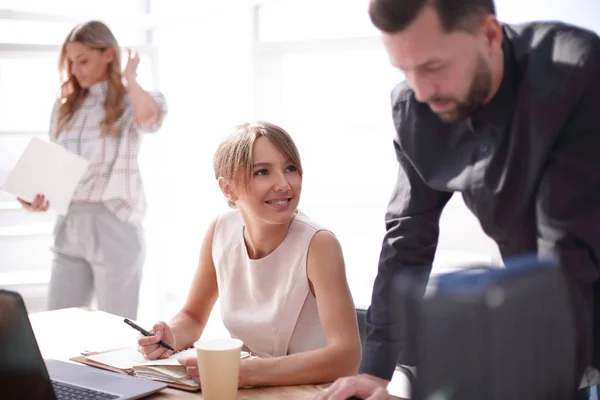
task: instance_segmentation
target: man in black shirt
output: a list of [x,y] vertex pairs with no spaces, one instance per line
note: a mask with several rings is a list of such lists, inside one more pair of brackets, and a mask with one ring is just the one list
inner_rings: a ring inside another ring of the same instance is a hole
[[390,304],[392,274],[408,268],[418,272],[425,283],[429,276],[438,241],[440,213],[454,192],[460,192],[466,204],[478,219],[483,229],[498,245],[503,257],[535,252],[541,257],[555,257],[563,269],[572,290],[577,333],[577,371],[579,379],[587,366],[600,367],[600,345],[594,346],[595,313],[600,313],[593,303],[599,298],[598,271],[600,260],[600,40],[595,33],[560,23],[501,24],[496,18],[493,0],[370,0],[370,19],[380,31],[392,64],[404,72],[406,80],[394,89],[392,95],[392,114],[397,134],[394,145],[399,166],[398,178],[386,215],[386,228],[372,300],[367,316],[367,337],[359,376],[340,380],[320,397],[324,399],[340,399],[355,395],[365,398],[379,390],[381,397],[397,363],[412,365],[403,346],[402,330],[395,304]]

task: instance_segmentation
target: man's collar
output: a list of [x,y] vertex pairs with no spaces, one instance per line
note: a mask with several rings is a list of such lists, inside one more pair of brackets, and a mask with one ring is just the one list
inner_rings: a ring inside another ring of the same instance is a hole
[[517,73],[512,46],[506,34],[506,30],[503,26],[503,41],[502,45],[504,60],[504,69],[502,81],[498,90],[489,103],[474,115],[469,122],[476,128],[482,124],[491,125],[494,127],[503,127],[511,118],[516,93]]

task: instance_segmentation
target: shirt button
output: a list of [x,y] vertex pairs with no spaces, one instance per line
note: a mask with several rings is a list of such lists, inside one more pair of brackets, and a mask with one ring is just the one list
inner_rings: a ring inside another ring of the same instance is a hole
[[479,148],[480,152],[480,154],[485,155],[487,155],[488,154],[490,150],[490,146],[487,144],[481,144]]

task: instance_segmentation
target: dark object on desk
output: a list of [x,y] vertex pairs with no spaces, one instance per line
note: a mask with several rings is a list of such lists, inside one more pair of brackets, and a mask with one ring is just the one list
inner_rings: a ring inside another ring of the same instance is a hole
[[506,268],[475,268],[440,276],[432,283],[424,298],[410,296],[413,286],[409,279],[399,279],[400,292],[408,293],[410,301],[409,309],[408,344],[414,352],[417,364],[417,380],[412,392],[414,399],[507,400],[564,400],[573,398],[577,385],[575,381],[575,328],[568,292],[561,270],[553,263],[539,261],[532,256],[507,261]]
[[164,383],[124,376],[72,363],[42,358],[21,296],[16,292],[0,290],[0,400],[34,400],[76,399],[80,400],[91,399],[97,400],[136,399],[156,392],[167,387]]
[[20,311],[23,307],[21,297],[10,292],[0,290],[0,399],[23,399],[27,398],[45,400],[54,400],[56,397],[49,378],[48,373],[41,357],[34,334],[30,328],[27,313]]
[[[133,328],[138,331],[143,335],[147,337],[152,336],[153,336],[153,334],[147,331],[136,324],[130,320],[126,318],[125,317],[124,322]],[[158,343],[158,344],[165,348],[174,352],[175,350],[167,343],[162,340],[161,339]]]

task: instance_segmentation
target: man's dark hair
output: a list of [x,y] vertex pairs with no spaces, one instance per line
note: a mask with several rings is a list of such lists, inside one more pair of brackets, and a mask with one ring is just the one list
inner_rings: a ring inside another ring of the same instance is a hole
[[431,7],[438,13],[442,27],[447,32],[462,30],[473,32],[482,17],[488,14],[496,15],[494,0],[369,0],[369,13],[372,23],[380,30],[387,33],[397,33],[402,31],[411,24],[425,7]]

